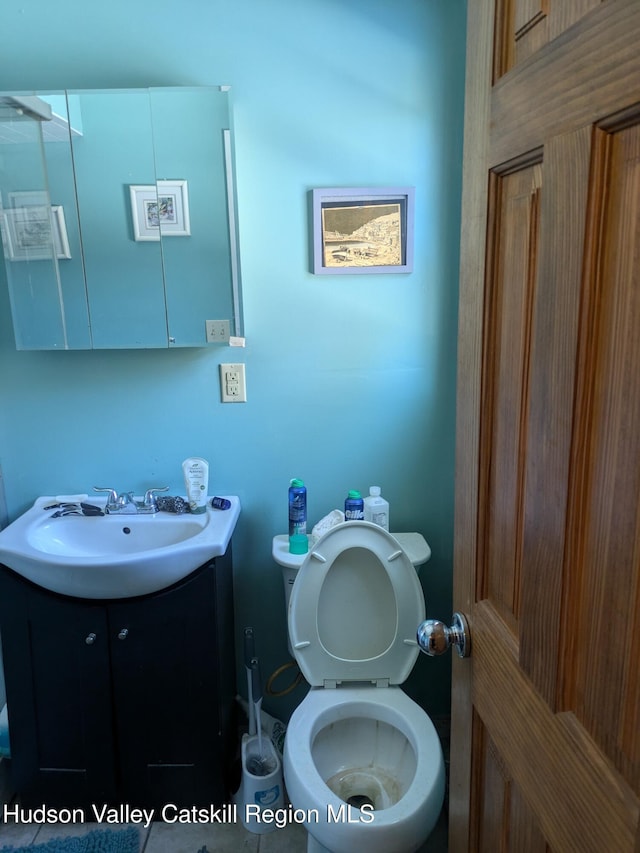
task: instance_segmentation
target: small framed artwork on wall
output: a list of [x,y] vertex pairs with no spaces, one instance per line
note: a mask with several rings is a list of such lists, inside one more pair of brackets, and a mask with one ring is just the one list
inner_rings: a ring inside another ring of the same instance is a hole
[[156,185],[130,185],[130,195],[134,235],[135,241],[159,241],[160,237],[177,236],[190,236],[190,224],[187,180],[158,180]]
[[398,188],[324,188],[311,190],[313,227],[312,254],[312,273],[317,274],[345,274],[408,273],[413,271],[414,203],[414,187]]

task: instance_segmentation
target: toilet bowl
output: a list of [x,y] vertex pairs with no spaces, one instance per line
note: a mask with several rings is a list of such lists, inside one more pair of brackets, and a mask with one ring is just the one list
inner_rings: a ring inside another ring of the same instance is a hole
[[424,618],[424,600],[414,567],[395,537],[371,523],[350,521],[330,529],[307,556],[296,577],[290,596],[288,618],[290,643],[300,669],[312,688],[290,718],[286,736],[283,763],[286,789],[292,806],[303,819],[308,832],[308,851],[350,853],[363,845],[372,853],[412,853],[423,844],[436,823],[444,800],[445,776],[441,745],[430,718],[399,686],[409,674],[419,653],[415,628]]

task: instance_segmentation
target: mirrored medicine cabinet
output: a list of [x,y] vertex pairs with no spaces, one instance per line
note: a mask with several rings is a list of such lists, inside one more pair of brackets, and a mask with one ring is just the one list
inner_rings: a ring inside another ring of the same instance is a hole
[[[204,346],[242,333],[241,298],[238,267],[233,154],[228,87],[175,87],[121,90],[72,90],[0,95],[0,229],[17,348],[27,350],[145,348]],[[216,320],[214,340],[207,336],[208,320]]]

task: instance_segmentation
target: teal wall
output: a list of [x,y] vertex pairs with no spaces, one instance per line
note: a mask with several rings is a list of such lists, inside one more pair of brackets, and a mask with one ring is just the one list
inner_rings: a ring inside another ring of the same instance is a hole
[[[195,0],[90,4],[78,0],[5,0],[0,15],[0,90],[231,84],[234,105],[246,348],[159,351],[15,352],[4,271],[0,273],[0,455],[10,519],[25,510],[37,495],[90,490],[94,484],[139,490],[154,483],[182,491],[181,461],[191,454],[210,460],[212,492],[239,494],[244,508],[234,542],[237,629],[253,624],[265,675],[288,659],[281,576],[270,558],[272,535],[285,531],[287,485],[293,475],[308,484],[310,521],[341,505],[347,489],[379,484],[391,505],[392,530],[419,530],[431,545],[434,557],[421,572],[429,615],[447,619],[451,616],[456,330],[461,168],[465,0]],[[415,271],[409,275],[312,276],[308,271],[307,191],[313,187],[411,185],[416,187]],[[420,659],[407,688],[433,714],[447,712],[449,661]],[[223,406],[219,401],[218,362],[246,362],[248,403]],[[285,699],[265,700],[264,708],[284,718],[304,693],[301,687]]]

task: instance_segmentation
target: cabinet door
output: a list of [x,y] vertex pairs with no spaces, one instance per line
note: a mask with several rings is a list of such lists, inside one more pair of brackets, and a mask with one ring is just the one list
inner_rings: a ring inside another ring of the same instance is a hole
[[82,123],[82,135],[72,138],[73,157],[93,349],[168,347],[167,326],[160,239],[138,242],[133,239],[133,225],[129,199],[129,185],[156,186],[152,125],[148,89],[103,91],[95,90],[69,92],[70,118],[74,126]]
[[4,638],[3,653],[11,739],[13,781],[23,805],[74,806],[87,808],[92,802],[109,802],[115,799],[114,747],[110,696],[109,659],[106,613],[103,606],[69,600],[38,589],[4,569],[0,573],[0,616]]
[[231,164],[226,162],[224,130],[230,128],[228,96],[212,87],[150,88],[149,95],[151,107],[156,176],[158,180],[169,179],[168,190],[172,178],[182,177],[188,189],[189,237],[177,237],[160,222],[168,332],[172,346],[203,346],[205,342],[205,319],[233,319],[235,312],[230,239],[229,204],[226,181],[232,177]]
[[[9,106],[4,107],[0,116],[0,249],[4,250],[5,265],[17,350],[90,348],[90,333],[70,146],[61,141],[60,123],[55,119],[41,122],[19,106],[26,99],[17,99],[13,109]],[[67,116],[65,92],[43,93],[46,98],[30,97],[25,101],[34,102],[44,109],[50,106],[56,114]]]
[[114,702],[121,769],[122,800],[133,805],[159,809],[168,802],[186,806],[224,801],[225,793],[222,777],[222,739],[220,735],[220,686],[216,662],[220,653],[216,638],[216,612],[215,563],[210,565],[171,589],[141,601],[119,602],[109,607],[109,627],[111,632]]

